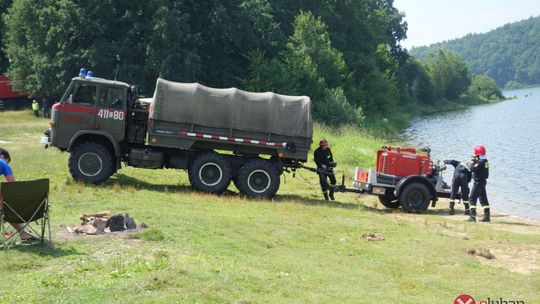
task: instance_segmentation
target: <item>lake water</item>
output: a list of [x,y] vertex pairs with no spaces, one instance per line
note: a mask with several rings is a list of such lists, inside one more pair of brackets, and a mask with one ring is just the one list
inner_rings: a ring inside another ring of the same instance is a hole
[[[516,96],[517,99],[508,100],[496,104],[477,106],[464,110],[443,113],[415,119],[410,127],[403,134],[408,142],[417,147],[429,146],[432,151],[432,160],[450,159],[467,160],[472,155],[474,146],[481,144],[486,146],[488,159],[490,164],[490,175],[487,186],[487,190],[491,208],[495,212],[522,216],[530,218],[540,219],[540,167],[539,163],[540,145],[540,87],[502,92],[507,96]],[[450,165],[444,175],[446,180],[450,182],[453,169]]]

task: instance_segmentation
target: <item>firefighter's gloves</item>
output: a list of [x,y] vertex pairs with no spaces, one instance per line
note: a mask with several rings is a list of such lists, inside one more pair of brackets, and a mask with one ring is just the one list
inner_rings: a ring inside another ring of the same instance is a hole
[[478,161],[478,156],[474,155],[472,157],[471,155],[471,160],[473,163]]
[[322,164],[321,167],[324,171],[325,170],[332,171],[337,165],[337,163],[333,162],[329,162],[329,164],[328,165]]

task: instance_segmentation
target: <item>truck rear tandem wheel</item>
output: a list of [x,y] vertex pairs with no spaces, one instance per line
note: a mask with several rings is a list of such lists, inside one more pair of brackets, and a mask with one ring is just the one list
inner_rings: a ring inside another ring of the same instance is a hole
[[263,159],[251,159],[244,164],[240,169],[236,178],[235,184],[241,193],[251,198],[272,198],[278,190],[280,185],[280,171],[276,163],[272,161]]
[[110,150],[105,146],[97,142],[84,142],[72,149],[68,164],[71,175],[76,180],[91,184],[99,184],[107,180],[115,171],[114,158]]
[[188,171],[189,179],[192,187],[199,191],[218,194],[224,193],[230,184],[232,171],[231,166],[227,158],[214,152],[206,152],[199,155],[192,163]]

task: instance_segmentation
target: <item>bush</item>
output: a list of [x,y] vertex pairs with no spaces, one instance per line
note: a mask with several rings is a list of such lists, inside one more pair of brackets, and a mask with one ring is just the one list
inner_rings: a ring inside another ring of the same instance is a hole
[[495,80],[488,76],[480,75],[474,75],[472,78],[472,82],[469,88],[469,92],[473,94],[478,95],[488,100],[498,100],[505,99],[501,91],[497,86]]

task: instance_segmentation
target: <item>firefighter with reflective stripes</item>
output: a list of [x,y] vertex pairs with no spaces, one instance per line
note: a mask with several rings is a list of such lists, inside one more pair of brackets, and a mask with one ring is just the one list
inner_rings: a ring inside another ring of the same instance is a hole
[[319,180],[320,184],[325,200],[334,200],[334,192],[333,188],[329,187],[327,179],[329,178],[331,185],[336,185],[336,179],[335,175],[332,170],[336,165],[333,159],[332,152],[328,146],[328,142],[326,139],[322,139],[319,144],[320,146],[315,150],[314,155],[314,160],[317,166],[317,172],[319,176]]
[[451,187],[451,193],[449,203],[449,214],[454,216],[455,212],[454,208],[456,201],[460,202],[459,196],[460,191],[461,193],[461,200],[464,206],[466,215],[470,215],[469,204],[469,184],[471,180],[472,176],[470,169],[470,163],[464,162],[460,162],[456,160],[444,160],[443,163],[452,165],[455,168]]
[[486,157],[486,149],[483,145],[479,145],[474,148],[474,155],[472,159],[471,169],[472,173],[472,178],[474,181],[469,200],[470,200],[471,208],[470,216],[468,220],[470,222],[476,222],[476,205],[478,199],[483,209],[483,218],[479,221],[486,222],[490,222],[490,208],[487,196],[486,188],[487,180],[489,176],[489,163]]

